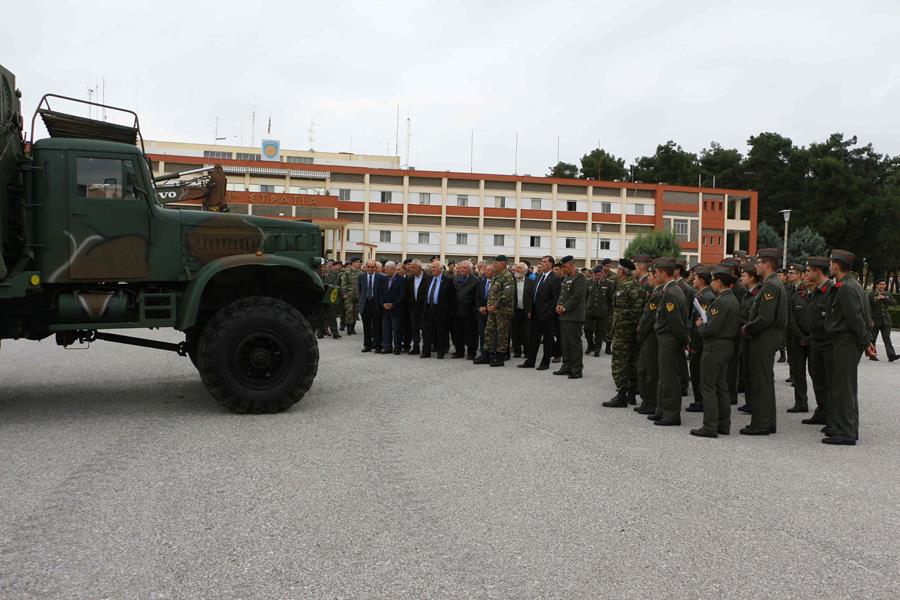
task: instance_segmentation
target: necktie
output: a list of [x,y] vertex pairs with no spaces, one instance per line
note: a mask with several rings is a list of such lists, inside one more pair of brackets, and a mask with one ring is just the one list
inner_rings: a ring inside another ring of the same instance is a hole
[[368,297],[373,299],[374,295],[373,276],[371,273],[368,277]]
[[431,289],[429,293],[430,300],[429,303],[432,304],[437,304],[437,278],[432,278]]
[[390,289],[393,281],[393,277],[390,277],[388,281],[388,289]]
[[490,280],[486,280],[485,285],[485,289],[484,296],[485,300],[488,298],[491,282]]
[[535,287],[534,298],[535,300],[541,286],[544,282],[545,277],[546,279],[546,274],[544,274],[538,282],[537,286]]

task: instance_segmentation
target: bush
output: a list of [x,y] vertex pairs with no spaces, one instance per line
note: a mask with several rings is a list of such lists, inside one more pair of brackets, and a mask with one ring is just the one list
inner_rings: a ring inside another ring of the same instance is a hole
[[666,256],[681,257],[681,252],[680,247],[676,240],[674,232],[661,230],[654,230],[649,232],[638,234],[629,244],[625,250],[624,257],[631,259],[634,255],[645,254],[655,257]]

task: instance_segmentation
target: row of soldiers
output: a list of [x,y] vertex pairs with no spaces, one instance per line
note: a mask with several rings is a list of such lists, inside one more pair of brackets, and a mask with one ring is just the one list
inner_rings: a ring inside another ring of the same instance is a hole
[[857,365],[863,353],[876,357],[871,337],[871,318],[868,298],[852,272],[855,255],[835,249],[829,257],[809,257],[806,267],[793,266],[793,282],[784,283],[777,270],[782,258],[779,249],[762,249],[755,258],[728,257],[718,265],[700,265],[691,270],[689,284],[684,264],[675,258],[640,256],[621,260],[615,296],[613,335],[613,374],[619,393],[603,406],[622,408],[634,403],[639,393],[642,403],[634,409],[660,426],[680,425],[681,397],[687,394],[688,381],[692,382],[694,401],[686,410],[704,412],[703,427],[690,431],[694,436],[711,437],[731,433],[731,408],[743,390],[747,402],[737,410],[751,414],[751,423],[739,431],[746,435],[769,435],[776,432],[774,360],[787,332],[796,402],[789,412],[807,412],[805,366],[808,362],[817,406],[812,416],[802,423],[823,425],[824,444],[854,445],[858,439]]

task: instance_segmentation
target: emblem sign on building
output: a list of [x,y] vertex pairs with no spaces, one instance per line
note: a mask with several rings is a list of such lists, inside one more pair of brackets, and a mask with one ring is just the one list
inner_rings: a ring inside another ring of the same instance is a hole
[[280,140],[273,140],[263,139],[261,142],[261,160],[266,161],[273,161],[280,162]]

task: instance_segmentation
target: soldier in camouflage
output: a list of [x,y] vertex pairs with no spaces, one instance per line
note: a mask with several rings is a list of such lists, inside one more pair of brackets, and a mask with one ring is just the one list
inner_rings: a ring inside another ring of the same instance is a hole
[[361,272],[360,267],[360,257],[353,257],[349,268],[345,268],[342,274],[340,285],[341,295],[343,300],[344,310],[344,316],[343,321],[346,326],[346,331],[348,335],[355,335],[355,325],[359,310],[359,299],[358,278]]
[[489,364],[493,367],[503,367],[508,356],[510,333],[510,326],[514,308],[513,297],[515,285],[514,276],[506,269],[508,259],[506,255],[498,255],[495,260],[494,267],[494,276],[488,294],[486,309],[488,313],[484,337],[484,351],[475,364]]
[[592,279],[587,285],[585,315],[585,324],[584,331],[587,342],[586,355],[593,352],[594,356],[598,356],[606,336],[606,324],[609,308],[609,303],[607,295],[608,286],[604,285],[604,275],[602,266],[598,265],[593,268]]
[[[643,308],[637,329],[638,359],[636,370],[638,383],[638,392],[641,397],[641,404],[634,409],[637,413],[647,415],[654,415],[657,409],[657,391],[659,374],[658,365],[658,342],[654,328],[655,316],[662,294],[662,286],[657,282],[655,268],[651,266],[648,270],[647,283],[653,287]],[[627,407],[629,398],[615,399],[605,405],[611,407]]]
[[341,336],[338,330],[336,316],[337,316],[336,309],[337,297],[339,293],[338,286],[338,274],[333,267],[333,261],[329,261],[327,264],[322,266],[321,273],[321,278],[325,287],[323,301],[325,305],[324,316],[320,321],[317,333],[317,338],[322,339],[327,334],[331,335],[334,339],[340,339]]
[[611,402],[625,398],[627,402],[634,403],[637,387],[636,361],[637,357],[637,325],[648,293],[633,275],[635,264],[629,260],[624,258],[619,261],[618,283],[614,303],[614,316],[612,350],[613,351],[611,371],[618,392]]

